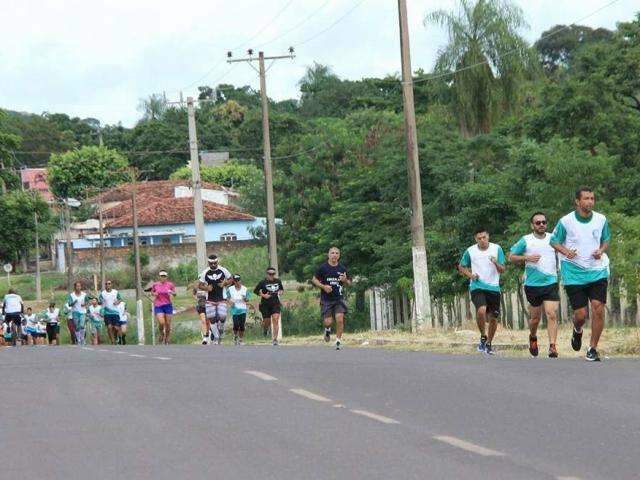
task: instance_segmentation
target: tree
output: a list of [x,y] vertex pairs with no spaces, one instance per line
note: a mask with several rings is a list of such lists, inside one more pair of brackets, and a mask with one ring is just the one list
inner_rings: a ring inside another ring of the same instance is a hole
[[[200,168],[200,175],[203,182],[212,183],[235,189],[239,189],[263,181],[263,174],[258,168],[252,165],[230,162],[223,165],[212,167],[205,166]],[[171,175],[171,179],[191,180],[191,169],[186,166],[177,170]]]
[[115,185],[125,180],[126,176],[124,170],[128,165],[126,158],[116,151],[105,147],[88,146],[61,154],[55,154],[51,156],[48,166],[49,170],[48,180],[52,191],[57,198],[84,198],[88,190],[95,189],[104,189]]
[[47,203],[40,197],[20,190],[16,190],[0,196],[0,229],[3,233],[0,237],[0,261],[15,263],[26,249],[35,244],[35,224],[34,213],[37,213],[39,220],[38,232],[40,236],[40,241],[45,242],[49,241],[54,231],[53,219]]
[[[0,123],[0,193],[6,193],[7,189],[11,184],[15,185],[16,181],[16,177],[9,168],[14,167],[14,159],[13,150],[18,149],[22,139],[19,136],[9,133],[4,132],[2,128],[2,123]],[[0,122],[5,116],[4,112],[0,111]]]
[[532,56],[524,39],[518,34],[518,30],[526,26],[521,9],[506,1],[498,0],[460,0],[460,10],[457,14],[442,10],[434,11],[425,17],[424,24],[439,24],[448,30],[449,42],[440,52],[436,62],[435,73],[452,73],[455,109],[463,135],[467,137],[490,132],[494,121],[499,113],[512,111],[517,104],[519,83],[526,72],[531,71],[533,65]]
[[557,25],[542,33],[541,38],[533,45],[539,53],[543,69],[548,73],[554,73],[560,68],[568,68],[571,66],[573,57],[576,51],[584,45],[596,41],[610,40],[613,34],[611,31],[603,28],[593,29],[587,26],[581,25]]
[[160,119],[167,109],[166,99],[160,94],[153,94],[148,97],[139,101],[138,110],[143,114],[142,121],[151,121]]

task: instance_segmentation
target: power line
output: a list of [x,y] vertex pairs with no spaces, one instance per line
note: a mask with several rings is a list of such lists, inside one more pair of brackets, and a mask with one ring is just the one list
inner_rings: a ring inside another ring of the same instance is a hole
[[317,15],[331,0],[326,0],[320,7],[315,10],[301,21],[291,28],[268,41],[261,44],[256,45],[254,48],[258,49],[270,44],[282,38],[292,32],[296,30]]
[[256,38],[262,33],[282,15],[288,8],[293,2],[293,0],[289,0],[276,14],[270,21],[261,28],[252,36],[247,40],[236,46],[230,49],[233,51],[243,47],[247,45]]
[[348,16],[366,0],[360,0],[344,14],[326,28],[318,32],[312,36],[300,42],[295,43],[294,46],[300,46],[305,44],[311,41],[330,30]]
[[[445,72],[438,74],[434,74],[422,79],[408,81],[415,84],[443,78],[454,75],[457,73],[469,70],[481,66],[489,64],[490,60],[489,59],[449,72]],[[576,20],[570,24],[567,25],[546,35],[542,35],[538,41],[553,37],[554,36],[589,18],[614,4],[619,2],[621,0],[613,0],[596,10],[581,18]],[[514,49],[507,52],[500,58],[502,58],[520,51],[520,49]]]

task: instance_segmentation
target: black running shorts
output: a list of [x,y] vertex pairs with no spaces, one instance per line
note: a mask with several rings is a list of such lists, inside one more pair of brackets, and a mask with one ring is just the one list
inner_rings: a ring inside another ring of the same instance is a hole
[[281,314],[281,307],[280,303],[270,304],[265,303],[261,303],[259,307],[260,312],[263,318],[270,318],[274,314]]
[[501,296],[499,292],[480,289],[471,290],[471,299],[477,311],[481,306],[486,306],[487,314],[491,315],[496,318],[498,318],[500,314],[500,302]]
[[525,286],[524,288],[526,297],[529,304],[534,307],[539,307],[546,301],[559,301],[559,295],[558,282],[553,284],[544,286]]
[[569,299],[572,309],[575,310],[586,307],[590,300],[595,300],[600,302],[606,304],[608,281],[607,279],[602,279],[588,284],[580,285],[566,285],[565,289]]

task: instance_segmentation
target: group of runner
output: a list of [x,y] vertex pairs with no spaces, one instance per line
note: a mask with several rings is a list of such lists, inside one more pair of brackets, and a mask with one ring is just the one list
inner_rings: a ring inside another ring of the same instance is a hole
[[[532,214],[530,218],[532,233],[525,235],[510,249],[509,259],[512,263],[525,265],[524,288],[529,305],[530,317],[529,353],[536,358],[539,352],[537,333],[543,310],[547,319],[549,340],[548,357],[558,358],[557,339],[557,313],[559,304],[558,261],[561,279],[573,311],[573,329],[570,346],[577,352],[582,348],[582,329],[588,317],[591,321],[591,337],[585,358],[589,361],[600,361],[597,346],[604,327],[604,312],[606,303],[609,272],[609,259],[605,252],[609,245],[611,237],[608,221],[604,215],[594,211],[595,197],[593,190],[584,186],[575,193],[575,210],[559,219],[552,234],[547,232],[548,220],[546,214],[539,211]],[[471,299],[476,309],[476,322],[481,335],[477,350],[491,355],[495,353],[492,344],[500,312],[500,274],[506,270],[506,260],[502,247],[489,241],[490,237],[486,228],[480,227],[473,233],[476,243],[465,251],[458,265],[459,272],[469,279]]]
[[[547,319],[549,340],[548,357],[557,359],[557,314],[559,303],[558,262],[561,279],[574,312],[571,346],[576,352],[582,349],[582,329],[588,317],[591,321],[591,337],[585,358],[589,361],[600,361],[597,346],[604,327],[604,317],[609,275],[609,260],[605,252],[611,237],[608,221],[604,215],[594,211],[595,195],[592,189],[583,186],[575,194],[575,210],[559,219],[552,234],[548,232],[548,219],[544,212],[537,211],[530,216],[531,231],[510,248],[508,260],[515,264],[524,264],[524,290],[529,305],[530,319],[529,351],[535,358],[539,353],[537,333],[543,311]],[[264,337],[271,331],[272,345],[278,345],[284,287],[273,266],[266,269],[264,277],[251,292],[243,284],[240,274],[231,274],[216,255],[209,255],[207,268],[201,272],[193,291],[201,326],[202,344],[222,344],[228,311],[232,318],[235,345],[243,345],[246,319],[253,293],[258,299]],[[458,265],[459,272],[470,280],[469,288],[480,335],[478,351],[491,355],[496,354],[492,345],[500,312],[500,276],[506,269],[506,258],[503,249],[490,241],[490,235],[486,228],[480,227],[474,233],[475,244],[466,249]],[[87,326],[93,343],[100,343],[103,323],[112,344],[126,344],[127,312],[120,294],[108,280],[103,291],[93,296],[83,291],[81,283],[76,282],[64,305],[72,343],[85,344]],[[335,321],[335,348],[341,348],[346,308],[344,287],[352,283],[347,270],[340,262],[340,250],[333,246],[328,252],[328,259],[316,271],[310,282],[320,291],[320,306],[324,329],[324,340],[329,343]],[[58,343],[60,313],[54,302],[42,313],[34,314],[29,307],[25,310],[21,297],[11,288],[4,298],[2,332],[4,339],[15,343],[18,335],[30,344]],[[168,278],[167,271],[160,271],[158,280],[147,290],[153,295],[154,313],[158,322],[161,343],[166,344],[170,342],[172,316],[174,312],[172,299],[176,294],[176,287]]]
[[[267,267],[264,278],[251,291],[244,285],[240,274],[233,274],[220,264],[220,259],[215,255],[209,255],[208,260],[208,268],[201,272],[193,292],[196,302],[196,307],[201,323],[202,344],[221,344],[224,333],[228,310],[231,314],[233,325],[234,344],[239,345],[243,344],[247,314],[249,309],[254,308],[251,304],[252,294],[259,298],[258,309],[262,318],[261,326],[265,338],[271,331],[271,341],[274,346],[278,345],[281,328],[281,314],[282,306],[281,297],[284,291],[283,283],[277,276],[275,267]],[[341,348],[342,333],[344,329],[344,315],[347,309],[344,299],[343,287],[352,283],[345,267],[339,263],[340,249],[333,247],[329,250],[327,261],[318,268],[312,280],[313,285],[321,290],[321,312],[325,331],[324,338],[327,343],[331,338],[331,330],[334,320],[336,324],[336,337],[335,344],[336,350]],[[164,307],[159,301],[155,308],[157,313]]]
[[[73,291],[68,294],[62,308],[62,314],[66,316],[71,344],[85,345],[88,337],[93,345],[102,343],[105,328],[111,344],[126,344],[128,317],[126,305],[118,291],[112,288],[112,281],[106,281],[104,290],[96,294],[92,294],[82,289],[82,283],[78,281],[74,285]],[[2,307],[3,321],[1,325],[0,340],[2,344],[53,345],[59,345],[61,313],[55,302],[50,302],[48,308],[39,313],[34,313],[31,307],[26,308],[22,299],[14,289],[10,289],[4,298]]]

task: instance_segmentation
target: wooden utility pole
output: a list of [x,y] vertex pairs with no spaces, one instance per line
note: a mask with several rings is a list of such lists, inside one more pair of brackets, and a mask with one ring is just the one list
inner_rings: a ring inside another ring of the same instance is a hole
[[204,213],[202,198],[201,187],[200,168],[198,150],[197,135],[195,117],[194,101],[192,97],[187,97],[188,121],[188,126],[190,150],[190,157],[192,180],[194,211],[194,219],[196,238],[196,252],[198,272],[202,271],[207,267]]
[[406,0],[398,0],[402,73],[402,83],[405,125],[407,165],[411,213],[412,256],[413,262],[415,315],[412,315],[411,327],[414,333],[420,327],[432,328],[432,318],[426,249],[425,243],[420,174],[417,140],[416,122],[414,106],[413,80],[412,76]]
[[34,212],[35,239],[36,263],[35,281],[36,295],[36,300],[39,301],[42,299],[41,286],[40,255],[40,249],[39,238],[38,225],[39,225],[37,212]]
[[64,201],[64,216],[66,225],[65,234],[65,260],[67,271],[67,290],[72,292],[74,283],[73,276],[73,249],[71,237],[71,220],[69,203],[69,199],[67,197]]
[[[257,59],[259,63],[260,88],[262,107],[263,149],[263,158],[267,211],[267,224],[268,246],[270,266],[278,270],[277,239],[276,235],[275,212],[271,158],[268,100],[266,89],[266,71],[264,63],[265,60],[292,59],[296,57],[293,53],[293,49],[290,49],[290,54],[288,55],[265,57],[264,52],[260,51]],[[249,58],[239,59],[230,59],[227,63],[244,62],[252,62],[257,61],[255,57],[250,56]],[[249,53],[251,56],[252,52],[250,49]]]
[[138,230],[137,191],[137,187],[138,173],[135,167],[129,168],[132,185],[132,207],[133,229],[133,238],[135,275],[136,297],[136,301],[140,301],[142,298],[142,288],[141,269],[140,254]]

